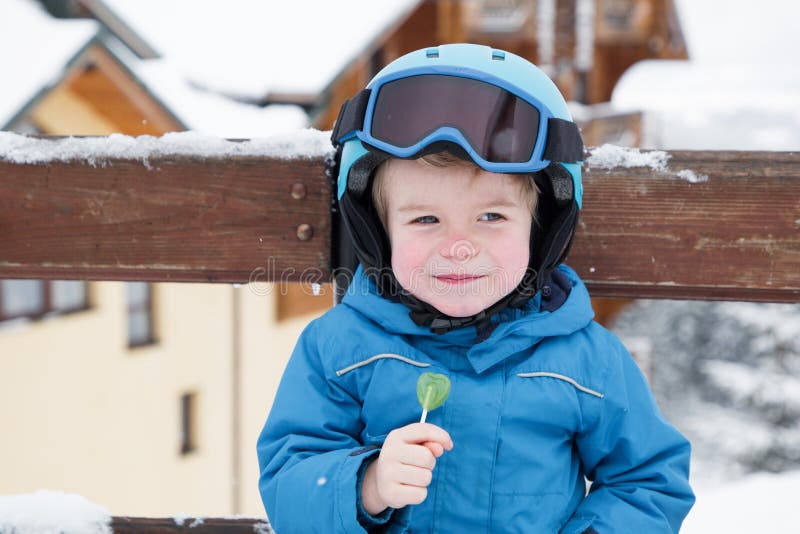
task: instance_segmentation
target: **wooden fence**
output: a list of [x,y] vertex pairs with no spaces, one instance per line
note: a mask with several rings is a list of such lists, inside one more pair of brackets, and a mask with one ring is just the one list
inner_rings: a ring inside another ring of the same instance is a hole
[[[338,265],[333,245],[337,226],[330,209],[331,192],[322,157],[287,159],[271,157],[194,157],[165,155],[143,161],[109,160],[100,165],[80,161],[33,164],[0,163],[0,278],[20,278],[207,282],[328,281]],[[579,230],[568,262],[583,278],[594,296],[708,299],[797,302],[800,288],[800,154],[781,152],[734,152],[678,151],[665,154],[666,168],[587,166],[584,172],[585,197]]]
[[[288,158],[259,156],[207,157],[165,154],[142,161],[110,158],[102,162],[79,161],[23,164],[0,160],[0,278],[20,278],[212,282],[329,281],[339,265],[335,250],[337,223],[331,209],[331,184],[324,174],[324,156]],[[594,296],[783,302],[800,302],[800,153],[677,151],[666,154],[644,151],[644,158],[663,163],[649,166],[606,166],[601,158],[590,157],[584,173],[585,197],[580,226],[568,263],[579,271]],[[270,532],[268,522],[256,519],[216,519],[188,520],[179,525],[172,519],[114,517],[112,524],[114,532],[175,533]]]

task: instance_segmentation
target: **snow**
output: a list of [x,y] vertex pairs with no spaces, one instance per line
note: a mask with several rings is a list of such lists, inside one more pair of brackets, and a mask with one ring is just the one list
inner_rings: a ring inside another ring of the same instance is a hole
[[228,94],[259,99],[270,92],[318,96],[353,61],[390,26],[407,14],[418,4],[419,0],[298,0],[290,2],[262,2],[247,0],[226,0],[224,11],[217,0],[136,0],[105,0],[136,32],[173,62],[180,75],[198,85]]
[[193,521],[187,525],[189,528],[193,528],[202,525],[204,522],[203,518],[187,515],[177,515],[173,517],[173,520],[177,526],[182,527],[190,519]]
[[[2,0],[2,15],[0,19],[0,72],[7,76],[0,85],[0,127],[8,122],[38,92],[59,80],[67,63],[97,34],[98,26],[94,21],[79,20],[57,21],[49,17],[39,5],[29,0]],[[35,41],[58,43],[54,46],[32,45]]]
[[[13,83],[0,83],[0,126],[6,124],[38,94],[60,81],[66,73],[70,61],[98,34],[99,25],[93,21],[53,19],[34,0],[3,0],[3,15],[0,19],[0,51],[0,67],[4,72],[14,72]],[[119,61],[125,65],[158,101],[162,102],[188,129],[211,135],[240,138],[263,137],[307,127],[309,123],[308,115],[299,107],[287,105],[262,107],[240,103],[197,87],[179,73],[175,62],[169,58],[158,60],[140,60],[118,42],[108,39],[105,43]],[[19,45],[33,40],[53,42],[59,46]]]
[[800,321],[786,321],[786,307],[781,305],[767,305],[752,303],[720,303],[721,308],[729,315],[737,318],[740,322],[769,332],[769,336],[779,344],[787,344],[800,338]]
[[590,155],[585,162],[590,167],[606,168],[621,167],[648,167],[656,171],[665,171],[667,168],[667,162],[670,156],[665,152],[656,150],[644,152],[636,148],[623,147],[610,144],[606,144],[590,150]]
[[108,511],[78,495],[59,492],[40,490],[33,494],[13,495],[0,495],[0,532],[10,534],[111,534],[111,516]]
[[798,529],[798,520],[795,515],[800,484],[800,470],[778,474],[756,474],[700,495],[692,511],[687,518],[681,530],[681,534],[736,533],[757,533],[783,534],[796,533]]
[[[800,335],[800,305],[762,304],[735,302],[692,302],[640,300],[625,308],[611,328],[636,355],[640,355],[635,341],[646,335],[649,342],[643,367],[648,370],[650,384],[664,414],[692,443],[692,483],[698,495],[698,506],[702,505],[706,496],[733,485],[745,489],[747,483],[757,472],[790,473],[800,471]],[[782,496],[766,491],[749,495],[750,507],[756,511],[768,510],[774,500]],[[753,532],[749,530],[711,529],[715,532]],[[784,514],[785,526],[792,525]]]
[[734,404],[756,404],[764,408],[772,407],[782,410],[790,410],[800,413],[800,380],[790,375],[783,373],[764,371],[754,373],[751,366],[735,362],[712,361],[701,363],[701,371],[707,374],[712,384],[727,394],[732,400]]
[[685,169],[677,172],[677,176],[691,183],[699,183],[704,182],[708,180],[708,176],[703,174],[698,174],[693,171],[689,169]]
[[53,162],[84,161],[93,166],[108,164],[107,160],[118,159],[139,160],[148,164],[149,159],[168,155],[207,158],[215,157],[258,156],[288,159],[321,157],[333,150],[329,137],[331,133],[312,129],[303,129],[274,136],[239,141],[229,140],[192,131],[169,133],[160,137],[146,136],[133,137],[115,133],[106,137],[71,137],[59,139],[42,139],[24,136],[9,132],[0,132],[0,159],[19,164],[41,164]]
[[190,130],[203,133],[226,137],[245,138],[272,136],[307,127],[309,123],[308,115],[299,107],[292,105],[273,105],[262,107],[240,103],[215,93],[193,87],[187,80],[179,76],[174,62],[168,59],[129,62],[131,69],[150,91],[157,95],[170,111],[176,115]]
[[760,0],[755,8],[751,0],[729,0],[722,9],[715,0],[676,0],[678,12],[689,50],[690,61],[647,61],[638,63],[627,71],[615,88],[612,103],[620,109],[646,110],[646,146],[667,149],[748,150],[797,150],[800,145],[800,76],[795,51],[800,49],[800,34],[797,30],[797,21],[800,17],[800,3],[790,0]]
[[683,169],[676,172],[670,170],[667,163],[671,156],[666,152],[658,150],[652,150],[644,152],[637,148],[625,147],[609,144],[589,149],[590,156],[586,159],[587,173],[593,168],[608,169],[616,167],[630,168],[641,167],[647,167],[657,172],[657,177],[667,177],[674,176],[692,183],[698,183],[708,181],[708,176],[689,169]]

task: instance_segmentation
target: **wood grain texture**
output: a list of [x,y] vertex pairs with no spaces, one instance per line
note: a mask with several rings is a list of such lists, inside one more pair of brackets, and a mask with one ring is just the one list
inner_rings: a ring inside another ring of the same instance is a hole
[[[796,302],[800,299],[800,154],[769,152],[685,152],[672,152],[666,171],[655,171],[648,168],[590,168],[584,173],[585,201],[579,230],[568,263],[578,270],[594,296],[715,299]],[[689,170],[705,180],[694,184],[684,178]]]
[[[164,156],[144,163],[118,160],[96,167],[83,163],[55,163],[48,165],[19,165],[0,161],[0,278],[26,278],[222,282],[327,280],[332,270],[330,192],[321,159],[283,160],[263,157],[202,159]],[[773,152],[681,152],[671,152],[667,169],[586,167],[584,173],[585,197],[579,230],[567,262],[585,279],[593,296],[715,299],[792,302],[800,301],[800,154]],[[312,228],[310,240],[299,240],[297,228],[304,224]],[[292,195],[292,187],[301,182],[308,193],[300,200]],[[685,178],[688,170],[705,180],[693,183]]]
[[[330,192],[322,160],[237,158],[202,159],[183,157],[166,157],[143,162],[116,160],[97,167],[84,163],[54,163],[47,165],[20,165],[0,162],[0,278],[50,278],[108,280],[247,282],[252,278],[299,280],[304,268],[328,273],[330,262]],[[312,234],[306,242],[297,238],[298,226],[309,225]],[[305,186],[306,194],[301,200],[292,197],[292,187],[299,182]]]

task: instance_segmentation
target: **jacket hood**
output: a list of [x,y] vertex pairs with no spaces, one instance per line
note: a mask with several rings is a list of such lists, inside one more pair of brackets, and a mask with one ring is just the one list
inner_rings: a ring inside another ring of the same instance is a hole
[[[457,347],[467,358],[476,373],[481,373],[508,357],[549,337],[566,336],[584,328],[592,321],[594,314],[586,287],[575,272],[565,265],[561,265],[548,282],[523,308],[515,309],[508,308],[491,317],[491,328],[488,336],[476,326],[470,326],[440,334],[433,333],[426,327],[415,324],[409,316],[409,309],[401,303],[391,301],[379,294],[374,283],[358,268],[342,302],[343,306],[350,308],[366,319],[375,323],[388,334],[400,336],[414,336],[416,344],[429,347],[433,352],[445,347]],[[547,305],[558,297],[542,297],[553,292],[560,293],[564,300],[557,308]],[[553,278],[558,278],[572,287],[565,291],[552,282]]]

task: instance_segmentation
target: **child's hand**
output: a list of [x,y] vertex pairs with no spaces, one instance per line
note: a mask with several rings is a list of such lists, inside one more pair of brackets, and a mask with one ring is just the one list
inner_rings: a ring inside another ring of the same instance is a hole
[[401,508],[410,504],[418,504],[424,501],[427,496],[427,487],[432,479],[432,471],[439,456],[453,448],[452,440],[447,432],[440,427],[427,423],[414,423],[394,430],[388,434],[378,458],[367,467],[362,484],[362,503],[366,511],[373,515],[379,514],[388,507]]

